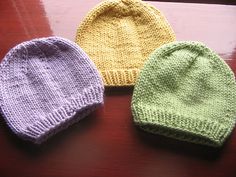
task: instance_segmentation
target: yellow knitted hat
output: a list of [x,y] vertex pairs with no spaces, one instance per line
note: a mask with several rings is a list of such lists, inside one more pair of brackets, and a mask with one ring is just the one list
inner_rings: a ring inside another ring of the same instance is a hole
[[125,86],[134,85],[140,69],[143,65],[149,54],[154,51],[157,47],[175,40],[175,35],[173,31],[162,13],[153,6],[139,0],[106,0],[101,3],[90,12],[78,28],[77,32],[76,41],[95,63],[103,78],[104,84],[107,86]]

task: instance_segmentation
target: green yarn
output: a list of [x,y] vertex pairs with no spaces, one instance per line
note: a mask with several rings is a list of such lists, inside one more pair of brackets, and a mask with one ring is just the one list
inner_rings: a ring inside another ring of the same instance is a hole
[[233,72],[223,60],[218,55],[201,43],[195,42],[173,42],[156,49],[150,56],[142,70],[135,86],[132,101],[132,112],[134,117],[134,121],[139,127],[148,132],[156,134],[160,134],[181,140],[213,146],[221,146],[225,140],[231,133],[235,123],[236,113],[236,86]]

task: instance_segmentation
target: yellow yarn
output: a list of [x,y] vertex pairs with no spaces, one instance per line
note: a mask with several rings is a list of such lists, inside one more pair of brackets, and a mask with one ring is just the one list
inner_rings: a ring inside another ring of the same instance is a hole
[[171,42],[175,40],[175,35],[173,31],[162,13],[154,7],[140,0],[106,0],[93,9],[82,22],[77,31],[76,41],[90,57],[93,60],[103,77],[104,84],[107,86],[127,86],[135,84],[140,69],[148,57],[148,55],[161,45]]

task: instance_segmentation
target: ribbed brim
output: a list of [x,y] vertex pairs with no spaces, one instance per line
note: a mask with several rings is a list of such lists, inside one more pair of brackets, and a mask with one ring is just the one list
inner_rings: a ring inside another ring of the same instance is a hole
[[80,120],[86,116],[90,113],[96,108],[100,105],[103,104],[103,96],[104,88],[99,86],[95,87],[93,87],[85,89],[84,90],[82,94],[81,94],[76,98],[72,98],[68,99],[68,103],[53,111],[45,117],[41,119],[42,120],[36,122],[32,125],[25,128],[25,130],[22,135],[22,138],[32,141],[37,144],[39,144],[43,142],[49,138],[49,137],[66,128],[70,125]]
[[133,86],[135,83],[139,74],[140,69],[131,69],[127,70],[123,69],[125,70],[110,70],[100,71],[102,76],[103,80],[105,86]]
[[180,140],[187,141],[194,143],[207,145],[216,147],[221,146],[229,135],[232,130],[233,126],[228,126],[226,127],[219,123],[207,120],[200,119],[196,118],[197,119],[182,116],[167,112],[158,110],[158,108],[154,110],[146,107],[138,106],[133,105],[132,108],[134,119],[135,124],[139,126],[142,129],[148,132],[155,134],[159,134],[163,135]]

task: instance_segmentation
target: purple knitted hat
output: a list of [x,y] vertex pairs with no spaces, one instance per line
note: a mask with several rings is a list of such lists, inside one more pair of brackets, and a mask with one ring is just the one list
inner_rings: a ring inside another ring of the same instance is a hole
[[1,112],[9,127],[21,138],[32,141],[38,145],[50,136],[65,128],[75,122],[83,118],[87,115],[103,102],[104,87],[100,76],[94,65],[82,49],[76,44],[68,40],[58,37],[47,37],[24,42],[10,50],[3,60],[0,66],[0,102]]

